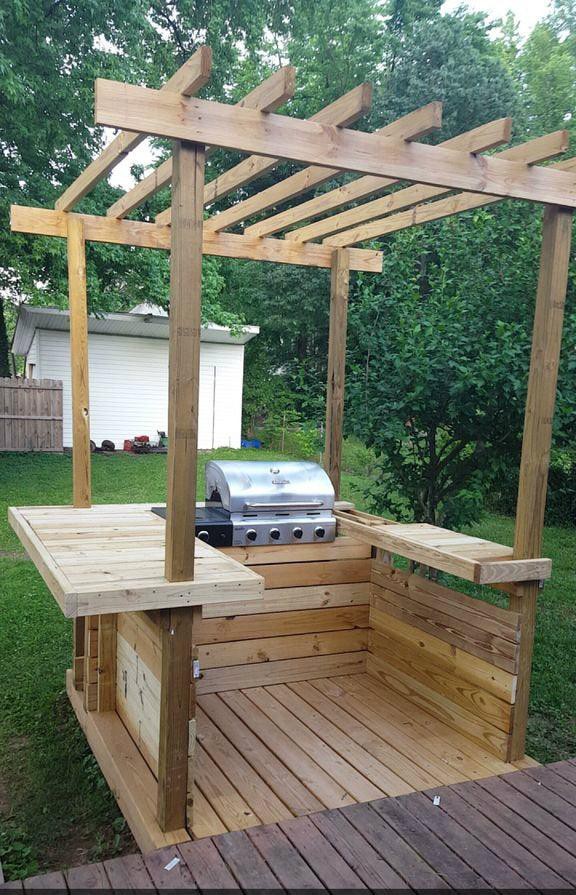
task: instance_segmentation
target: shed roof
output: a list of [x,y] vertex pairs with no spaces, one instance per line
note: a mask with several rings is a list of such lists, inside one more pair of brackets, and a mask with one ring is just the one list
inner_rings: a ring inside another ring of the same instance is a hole
[[[132,311],[128,313],[111,313],[88,316],[88,332],[93,333],[159,339],[168,339],[169,331],[169,318],[163,313],[136,313]],[[69,311],[51,307],[39,307],[22,304],[19,309],[18,317],[12,343],[12,352],[17,355],[28,355],[36,329],[49,330],[69,331],[70,327]],[[233,332],[230,328],[208,323],[202,327],[201,341],[217,343],[244,345],[260,332],[259,326],[244,326],[240,332]]]

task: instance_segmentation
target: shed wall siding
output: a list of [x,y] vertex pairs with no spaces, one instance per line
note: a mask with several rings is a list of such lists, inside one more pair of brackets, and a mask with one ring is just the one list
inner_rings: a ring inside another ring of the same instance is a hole
[[[110,439],[121,449],[124,439],[146,434],[155,439],[158,430],[167,431],[168,376],[168,340],[89,334],[90,412],[91,438],[99,445],[103,439]],[[244,346],[205,342],[201,345],[200,374],[199,444],[200,449],[225,446],[240,447]],[[36,377],[61,379],[63,383],[64,421],[64,446],[72,445],[70,353],[68,332],[37,329],[37,360]]]

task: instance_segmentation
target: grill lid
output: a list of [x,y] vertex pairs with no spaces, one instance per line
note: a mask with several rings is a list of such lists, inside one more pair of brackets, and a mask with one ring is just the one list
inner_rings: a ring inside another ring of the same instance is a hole
[[320,465],[306,461],[209,461],[206,465],[206,502],[220,504],[231,513],[255,513],[259,515],[277,510],[287,512],[310,511],[329,511],[333,509],[335,496],[331,480]]

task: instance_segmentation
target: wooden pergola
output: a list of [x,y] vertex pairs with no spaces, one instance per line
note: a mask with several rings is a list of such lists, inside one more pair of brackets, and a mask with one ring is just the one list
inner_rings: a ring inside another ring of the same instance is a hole
[[[367,577],[381,593],[371,597],[368,671],[384,677],[378,637],[374,600],[392,592],[400,571],[392,569],[392,553],[509,593],[509,622],[517,625],[513,652],[499,616],[486,623],[490,637],[508,645],[496,662],[499,646],[481,638],[465,647],[476,662],[493,662],[506,673],[506,725],[483,720],[490,735],[480,735],[467,715],[452,722],[507,762],[523,760],[537,594],[541,582],[550,575],[550,561],[541,557],[546,490],[576,188],[576,158],[540,165],[566,152],[567,132],[561,130],[503,150],[511,135],[511,119],[497,119],[435,146],[418,140],[441,126],[442,106],[435,101],[372,133],[348,129],[370,109],[371,87],[364,83],[305,120],[275,113],[294,93],[294,69],[281,68],[233,106],[194,97],[210,77],[211,51],[202,46],[159,91],[106,80],[96,81],[95,123],[122,130],[49,209],[12,206],[12,230],[67,239],[68,252],[73,414],[73,508],[11,509],[11,521],[65,614],[75,617],[75,670],[68,691],[85,731],[142,847],[180,841],[193,831],[196,693],[219,691],[200,689],[189,673],[207,622],[201,610],[219,603],[232,616],[234,601],[262,600],[264,570],[260,563],[289,563],[281,548],[259,548],[268,559],[220,553],[195,541],[195,522],[202,254],[331,269],[325,464],[338,495],[343,421],[347,307],[350,271],[381,271],[382,253],[358,245],[396,231],[511,198],[544,204],[543,235],[513,549],[428,526],[400,525],[341,506],[337,544],[373,566]],[[85,242],[89,240],[170,251],[169,432],[167,516],[162,567],[156,561],[154,577],[129,568],[151,523],[147,507],[91,507],[87,308]],[[155,808],[122,759],[118,728],[107,727],[117,715],[116,629],[118,618],[152,613],[158,633],[160,699],[157,752],[147,765],[155,769]],[[125,156],[149,135],[172,139],[172,155],[112,205],[102,217],[74,212],[74,208]],[[286,159],[301,165],[298,172],[206,219],[205,208],[265,174]],[[171,183],[172,204],[151,223],[127,218],[141,203]],[[205,183],[205,158],[218,146],[244,153],[243,161]],[[474,612],[462,595],[431,584],[429,596],[445,608],[451,600],[456,616]],[[359,175],[340,186],[277,212],[276,208],[315,190],[318,185],[348,174]],[[463,637],[439,620],[442,638],[460,650]],[[317,568],[332,556],[320,544],[304,565]],[[390,600],[388,614],[406,621],[409,611]],[[407,576],[403,586],[416,602],[422,599]],[[114,557],[100,545],[109,539],[115,532]],[[68,525],[77,541],[61,541]],[[476,619],[494,608],[474,609]],[[434,657],[433,666],[454,660]]]

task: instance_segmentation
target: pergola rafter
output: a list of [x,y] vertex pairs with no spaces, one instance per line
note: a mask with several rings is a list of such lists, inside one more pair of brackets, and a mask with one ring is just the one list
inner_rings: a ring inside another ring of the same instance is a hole
[[[573,212],[576,207],[576,158],[543,167],[538,164],[567,150],[567,134],[562,130],[487,157],[477,154],[508,142],[510,120],[497,120],[436,146],[418,143],[417,139],[439,124],[440,104],[431,104],[372,134],[346,128],[369,108],[370,87],[362,84],[306,121],[272,112],[294,92],[294,71],[289,67],[274,74],[235,106],[197,99],[191,95],[206,82],[211,52],[202,47],[160,91],[103,80],[96,83],[96,122],[123,130],[50,209],[12,206],[11,225],[15,231],[65,238],[68,242],[74,433],[73,504],[91,518],[87,315],[85,243],[91,240],[170,251],[169,432],[167,521],[162,549],[165,560],[159,579],[129,567],[112,592],[114,604],[102,610],[102,577],[72,585],[45,544],[34,533],[22,535],[52,591],[87,620],[75,617],[76,662],[85,662],[70,695],[85,725],[94,710],[90,639],[96,629],[103,638],[104,678],[114,680],[114,623],[99,625],[79,604],[95,612],[122,613],[153,606],[161,632],[161,669],[159,673],[159,745],[152,792],[144,795],[128,761],[119,761],[105,735],[88,734],[141,842],[167,845],[187,838],[195,805],[202,805],[203,793],[195,790],[196,672],[190,681],[190,667],[196,664],[202,603],[241,599],[236,588],[250,590],[246,599],[256,599],[263,580],[236,563],[195,542],[196,473],[202,255],[207,254],[331,269],[325,464],[337,494],[339,489],[346,350],[346,319],[350,271],[382,271],[382,252],[350,246],[407,227],[511,198],[526,199],[545,204],[541,263],[530,368],[514,549],[424,526],[401,526],[361,513],[339,519],[340,530],[378,549],[379,572],[391,567],[388,550],[464,578],[508,590],[521,635],[514,642],[507,679],[514,694],[492,742],[478,725],[471,700],[451,723],[457,731],[472,720],[475,740],[510,761],[523,758],[538,579],[549,574],[550,561],[540,558],[544,508]],[[148,134],[174,140],[173,155],[101,216],[70,213],[72,207]],[[281,159],[296,162],[304,169],[227,211],[204,222],[203,207],[271,170]],[[247,227],[241,235],[223,230],[332,179],[335,173],[364,175],[332,191]],[[125,220],[126,215],[173,178],[172,205],[153,222]],[[248,157],[205,185],[206,146],[237,150]],[[370,196],[373,200],[275,239],[270,234]],[[98,683],[97,710],[112,717],[115,696]],[[413,184],[382,198],[381,191],[398,182]],[[77,694],[80,679],[85,687],[83,698]],[[467,697],[455,686],[460,703]]]

